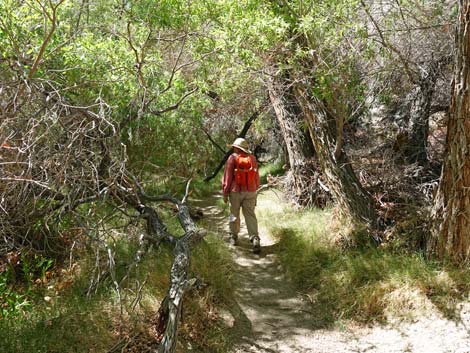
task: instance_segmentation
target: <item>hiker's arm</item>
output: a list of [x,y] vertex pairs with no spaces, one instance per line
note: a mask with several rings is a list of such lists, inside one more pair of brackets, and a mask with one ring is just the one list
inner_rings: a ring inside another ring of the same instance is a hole
[[227,162],[224,169],[224,173],[222,181],[222,190],[224,197],[224,201],[227,202],[228,196],[230,192],[232,182],[233,178],[234,168],[234,158],[232,154],[227,161]]
[[255,178],[256,184],[256,188],[258,189],[260,185],[260,181],[259,168],[258,163],[256,157],[253,156],[253,160],[255,165],[256,171],[256,180]]

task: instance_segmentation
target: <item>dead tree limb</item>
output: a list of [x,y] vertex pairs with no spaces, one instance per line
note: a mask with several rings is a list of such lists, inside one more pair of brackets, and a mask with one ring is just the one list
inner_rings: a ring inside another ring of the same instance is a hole
[[[233,151],[232,147],[230,150],[226,152],[224,156],[212,174],[204,179],[205,182],[208,182],[214,178],[222,168],[225,164],[229,157],[233,152]],[[242,130],[238,136],[236,137],[240,137],[245,138],[248,131],[255,119],[259,116],[259,112],[257,111],[256,110],[246,122]]]
[[202,130],[205,134],[209,140],[216,148],[218,150],[224,154],[225,154],[225,150],[215,141],[209,133],[209,132],[202,128]]
[[[198,228],[191,217],[189,208],[186,202],[188,198],[190,179],[187,184],[185,195],[181,201],[172,195],[162,195],[156,196],[148,195],[134,176],[128,172],[122,180],[122,188],[118,198],[140,212],[143,218],[147,219],[147,240],[158,245],[162,242],[168,242],[174,244],[174,258],[170,274],[170,283],[166,296],[162,301],[157,315],[156,326],[159,342],[156,352],[161,353],[173,353],[176,347],[178,332],[178,326],[181,318],[182,304],[184,296],[188,288],[192,286],[194,281],[188,278],[189,274],[191,250],[205,236],[206,232]],[[154,208],[146,204],[151,202],[172,202],[176,207],[178,212],[177,216],[180,224],[185,233],[182,237],[177,237],[169,233]]]
[[190,216],[189,209],[186,202],[188,191],[182,201],[180,201],[170,196],[161,198],[174,203],[178,210],[178,218],[181,225],[185,231],[185,235],[178,240],[174,249],[175,256],[170,274],[170,284],[167,294],[161,304],[158,314],[156,327],[161,339],[160,344],[157,350],[158,353],[171,353],[175,351],[177,341],[178,329],[178,325],[181,317],[182,303],[185,292],[192,285],[192,281],[188,279],[188,275],[190,263],[190,255],[192,247],[204,237],[206,232],[197,228]]
[[219,163],[214,172],[209,176],[204,179],[205,182],[208,182],[214,178],[222,168],[225,164],[229,157],[233,152],[233,148],[230,149],[230,150],[226,152],[223,158]]

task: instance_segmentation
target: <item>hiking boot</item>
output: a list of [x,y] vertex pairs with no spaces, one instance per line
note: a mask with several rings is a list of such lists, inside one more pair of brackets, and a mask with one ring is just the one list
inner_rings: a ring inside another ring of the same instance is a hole
[[260,239],[258,236],[253,236],[255,237],[252,237],[251,241],[253,245],[253,251],[255,254],[259,254],[261,252]]
[[236,235],[232,235],[231,233],[230,237],[229,242],[230,245],[235,246],[237,245],[238,236]]

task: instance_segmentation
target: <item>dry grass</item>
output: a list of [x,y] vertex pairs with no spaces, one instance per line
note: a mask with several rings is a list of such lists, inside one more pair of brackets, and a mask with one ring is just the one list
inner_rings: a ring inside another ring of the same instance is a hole
[[467,297],[470,287],[470,270],[449,265],[426,260],[421,253],[410,250],[400,251],[395,248],[376,248],[366,245],[352,249],[343,249],[337,246],[334,241],[339,232],[348,232],[355,230],[348,225],[342,228],[334,218],[334,212],[327,210],[297,210],[284,203],[273,193],[266,193],[259,198],[259,217],[278,242],[278,255],[285,271],[299,289],[303,291],[310,299],[313,313],[319,318],[322,326],[334,325],[344,320],[353,320],[361,322],[388,321],[396,319],[409,319],[422,315],[426,315],[432,310],[438,310],[448,317],[454,315],[457,302]]

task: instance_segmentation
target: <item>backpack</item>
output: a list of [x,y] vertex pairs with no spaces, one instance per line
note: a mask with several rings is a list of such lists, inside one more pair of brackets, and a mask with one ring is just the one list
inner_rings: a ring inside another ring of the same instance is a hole
[[250,155],[245,155],[237,154],[235,161],[234,178],[237,185],[243,188],[248,188],[249,185],[255,184],[257,175],[257,170],[256,166],[253,161],[253,157]]

